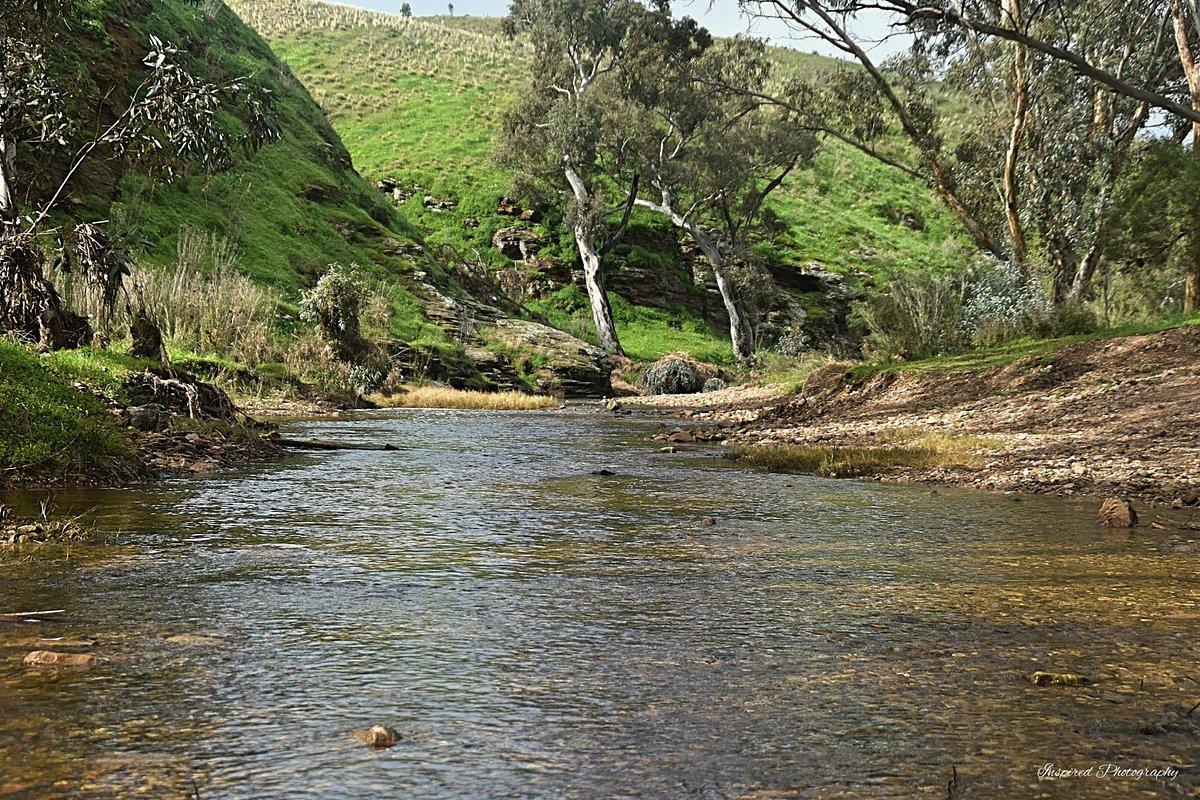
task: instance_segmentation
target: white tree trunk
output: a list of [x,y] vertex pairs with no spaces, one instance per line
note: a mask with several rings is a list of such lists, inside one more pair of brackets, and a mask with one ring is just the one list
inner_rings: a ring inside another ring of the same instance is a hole
[[754,343],[754,332],[747,313],[737,293],[724,268],[724,260],[716,243],[698,227],[674,210],[670,194],[664,193],[662,205],[638,199],[635,203],[669,217],[672,223],[689,235],[700,248],[713,271],[717,286],[729,319],[730,333],[733,353],[738,362],[747,363],[753,361]]
[[[592,232],[582,223],[575,226],[575,239],[583,267],[584,277],[599,343],[606,351],[619,355],[624,355],[617,335],[611,307],[604,284],[601,255],[595,244]],[[570,185],[581,216],[587,213],[590,200],[590,195],[581,177],[568,162],[564,167],[564,173]]]
[[16,150],[15,143],[8,139],[0,138],[0,220],[10,221],[16,218],[16,206],[15,191],[13,187]]
[[729,327],[733,353],[738,362],[747,363],[753,361],[754,345],[754,333],[749,317],[724,269],[724,260],[715,243],[701,232],[693,228],[687,231],[700,247],[713,271],[716,283],[729,319]]
[[584,277],[599,343],[606,351],[618,355],[624,355],[616,331],[611,307],[603,281],[601,258],[589,233],[581,227],[575,229],[575,238],[583,266]]

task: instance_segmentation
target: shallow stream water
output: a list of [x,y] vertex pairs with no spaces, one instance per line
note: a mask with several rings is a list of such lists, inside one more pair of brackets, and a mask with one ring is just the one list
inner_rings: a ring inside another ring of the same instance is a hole
[[[0,557],[0,613],[64,609],[40,621],[0,616],[0,798],[598,798],[1113,798],[1197,796],[1200,753],[1200,693],[1200,535],[1159,531],[1097,532],[1093,504],[766,474],[741,469],[707,448],[666,455],[646,439],[658,422],[574,411],[541,413],[377,412],[350,420],[291,424],[290,435],[397,444],[402,450],[312,453],[244,471],[144,488],[57,494],[60,513],[88,512],[113,541]],[[62,638],[93,640],[100,664],[76,671],[26,668],[22,656]],[[394,749],[369,751],[351,733],[374,724],[392,725],[403,737]],[[1095,681],[1089,686],[1032,686],[1025,677],[1034,670],[1080,673]],[[1106,763],[1128,770],[1178,768],[1174,779],[1099,774]],[[1040,780],[1045,764],[1093,770],[1092,776]],[[4,497],[30,511],[35,496]]]

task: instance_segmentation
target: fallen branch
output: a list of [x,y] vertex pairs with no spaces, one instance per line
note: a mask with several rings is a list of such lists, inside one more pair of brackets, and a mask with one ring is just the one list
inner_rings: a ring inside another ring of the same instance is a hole
[[14,612],[0,613],[0,617],[18,618],[27,617],[32,617],[52,615],[65,613],[65,609],[59,609],[55,610],[38,611],[24,612]]
[[398,451],[403,449],[393,444],[360,444],[319,440],[304,440],[279,438],[269,440],[285,448],[313,450],[361,450],[384,451]]
[[1177,521],[1159,517],[1150,523],[1151,527],[1158,530],[1173,530],[1200,531],[1200,523],[1192,521]]

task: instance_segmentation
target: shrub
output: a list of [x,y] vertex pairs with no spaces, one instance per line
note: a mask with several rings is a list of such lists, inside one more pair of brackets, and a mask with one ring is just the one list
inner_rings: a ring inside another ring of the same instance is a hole
[[901,360],[918,359],[960,351],[965,345],[962,322],[967,281],[965,276],[934,276],[901,274],[892,277],[883,289],[867,300],[856,304],[854,311],[857,321],[867,329],[863,352],[869,357],[881,360]]
[[368,348],[362,335],[360,317],[368,299],[368,291],[365,283],[358,274],[356,265],[346,268],[334,262],[311,290],[305,293],[300,304],[302,319],[316,324],[332,355],[339,360],[349,363],[356,363]]
[[704,378],[696,366],[683,358],[675,356],[667,356],[656,362],[646,369],[642,379],[643,385],[648,394],[688,394],[700,392],[705,384]]
[[704,382],[703,389],[704,392],[713,392],[722,390],[728,388],[729,384],[724,379],[713,377],[715,378],[710,378]]
[[1051,304],[1042,285],[1034,279],[1023,279],[1020,269],[1014,263],[987,264],[973,271],[968,290],[968,298],[963,308],[962,325],[964,335],[977,345],[990,346],[1025,335],[1034,319],[1048,312]]
[[1040,338],[1053,338],[1091,333],[1100,328],[1100,320],[1092,309],[1079,304],[1075,304],[1046,310],[1032,317],[1028,332]]
[[779,336],[774,346],[774,351],[781,356],[796,358],[803,356],[810,350],[810,341],[808,335],[801,330],[788,330]]

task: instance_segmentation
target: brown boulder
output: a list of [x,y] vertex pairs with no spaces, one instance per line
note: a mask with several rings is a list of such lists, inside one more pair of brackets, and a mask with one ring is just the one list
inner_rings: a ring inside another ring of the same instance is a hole
[[385,726],[377,725],[368,729],[360,730],[354,732],[355,737],[361,742],[374,749],[392,748],[401,738],[399,733],[395,729]]
[[1121,498],[1108,498],[1102,504],[1097,515],[1097,524],[1103,527],[1118,528],[1130,528],[1138,525],[1138,516],[1131,503]]

